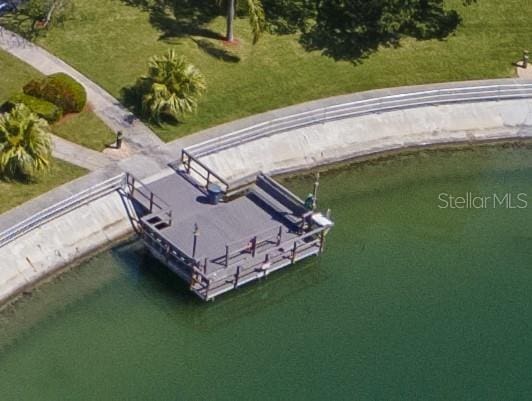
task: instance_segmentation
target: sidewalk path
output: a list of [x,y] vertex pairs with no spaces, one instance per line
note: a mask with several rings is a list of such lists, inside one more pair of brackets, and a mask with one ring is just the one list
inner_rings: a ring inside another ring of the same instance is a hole
[[27,63],[42,73],[47,75],[59,72],[63,72],[73,77],[85,87],[87,91],[88,100],[95,114],[114,132],[120,131],[124,133],[125,140],[133,151],[148,154],[156,150],[156,148],[164,144],[150,129],[125,108],[113,97],[102,88],[73,68],[47,51],[12,32],[0,27],[0,48]]
[[68,141],[55,135],[52,135],[53,141],[53,156],[60,159],[84,168],[91,171],[94,171],[107,166],[115,161],[114,159],[102,153],[96,151]]
[[527,68],[523,68],[522,65],[521,61],[516,67],[518,78],[525,79],[532,79],[532,65],[528,64]]

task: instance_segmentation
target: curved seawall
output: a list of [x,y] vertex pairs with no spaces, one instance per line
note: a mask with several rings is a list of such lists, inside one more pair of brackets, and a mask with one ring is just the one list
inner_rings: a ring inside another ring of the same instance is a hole
[[[114,176],[121,171],[129,171],[140,178],[149,180],[150,175],[160,174],[166,164],[178,158],[178,149],[184,148],[231,183],[261,171],[272,174],[291,172],[386,151],[448,143],[469,143],[483,141],[532,137],[532,81],[497,80],[491,81],[457,83],[373,91],[321,100],[273,111],[213,128],[168,144],[155,154],[135,157],[112,167]],[[117,189],[91,198],[29,227],[14,239],[0,246],[0,304],[58,269],[97,250],[133,233],[124,201]],[[71,197],[73,192],[86,190],[97,183],[109,178],[111,173],[97,173],[59,188],[0,217],[0,237],[12,226],[46,208],[51,208]]]
[[272,174],[291,172],[392,150],[449,143],[468,143],[504,139],[532,137],[532,83],[513,80],[488,81],[447,84],[374,91],[326,99],[271,112],[211,129],[197,135],[206,139],[187,147],[187,151],[230,182],[260,171]]

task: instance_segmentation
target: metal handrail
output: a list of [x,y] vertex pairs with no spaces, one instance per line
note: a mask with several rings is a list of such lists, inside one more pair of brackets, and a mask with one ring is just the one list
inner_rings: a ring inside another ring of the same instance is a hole
[[471,101],[492,101],[525,98],[532,98],[532,83],[517,83],[513,84],[500,84],[437,89],[398,94],[346,102],[297,113],[252,125],[206,141],[190,146],[185,150],[196,159],[228,148],[240,144],[279,133],[308,126],[341,119],[388,111],[424,106],[460,103]]
[[[212,176],[218,180],[225,188],[225,192],[227,192],[229,185],[227,181],[212,170],[184,149],[183,148],[182,153],[181,160],[186,169],[188,175],[191,170],[198,174],[201,178],[205,179],[206,183],[205,188],[210,184],[210,176]],[[206,176],[203,176],[200,171],[192,167],[192,162],[193,162],[202,168],[207,174]]]
[[267,229],[263,230],[252,236],[245,237],[227,244],[225,248],[229,250],[228,257],[230,258],[241,253],[243,251],[249,248],[249,244],[256,238],[258,244],[278,237],[280,229],[280,227],[282,231],[282,226],[277,226]]
[[93,200],[119,189],[123,189],[125,184],[125,174],[122,173],[71,196],[41,211],[36,213],[28,218],[1,232],[0,233],[0,248],[6,245],[17,238],[41,226],[47,222],[71,210],[81,206]]
[[[159,211],[163,210],[170,209],[170,205],[163,199],[152,191],[151,191],[149,187],[130,173],[125,173],[125,185],[127,185],[130,191],[129,193],[132,198],[135,199],[134,194],[140,194],[149,204],[149,210],[151,214],[153,211],[153,206],[156,206],[159,210]],[[149,194],[144,193],[141,189],[145,189]]]

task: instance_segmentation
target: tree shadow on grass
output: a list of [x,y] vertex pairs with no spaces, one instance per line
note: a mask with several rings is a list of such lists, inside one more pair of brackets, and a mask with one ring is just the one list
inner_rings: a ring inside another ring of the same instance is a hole
[[225,62],[236,63],[240,62],[240,57],[224,49],[217,46],[210,41],[205,39],[192,39],[196,44],[201,51],[210,56],[216,59],[221,60]]
[[337,60],[345,60],[358,63],[382,46],[387,47],[399,47],[401,37],[412,37],[418,40],[428,40],[435,39],[442,40],[454,32],[461,22],[459,14],[454,10],[445,10],[442,5],[432,4],[431,6],[419,7],[409,19],[399,20],[387,24],[382,23],[384,12],[364,11],[359,12],[353,11],[358,19],[353,18],[352,14],[344,12],[331,6],[317,15],[317,22],[311,29],[300,36],[300,42],[307,51],[318,51]]
[[126,4],[139,8],[150,13],[149,22],[162,33],[159,39],[164,40],[170,40],[173,38],[177,38],[193,36],[198,36],[211,39],[225,39],[221,34],[213,31],[204,26],[216,17],[220,15],[220,8],[215,1],[211,0],[121,0]]

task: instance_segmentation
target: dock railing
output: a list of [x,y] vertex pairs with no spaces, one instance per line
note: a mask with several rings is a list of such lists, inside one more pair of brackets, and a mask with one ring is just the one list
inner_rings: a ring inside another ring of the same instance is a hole
[[227,181],[217,174],[210,168],[193,156],[187,151],[183,148],[181,158],[181,162],[187,174],[192,177],[201,182],[198,183],[206,188],[207,188],[210,183],[215,183],[221,186],[222,192],[227,193],[229,189],[229,185]]
[[19,237],[72,210],[86,204],[110,193],[124,188],[125,184],[125,174],[119,174],[100,183],[96,184],[89,188],[79,192],[47,208],[40,211],[18,223],[6,230],[0,232],[0,247],[2,247]]
[[223,259],[223,264],[227,267],[229,266],[232,259],[243,254],[251,254],[254,258],[258,249],[260,250],[262,246],[269,243],[277,246],[281,243],[283,234],[283,226],[281,226],[268,229],[258,233],[251,237],[247,237],[230,243],[225,246],[225,255],[218,259]]
[[324,248],[325,236],[326,227],[319,227],[299,237],[281,242],[278,246],[273,249],[265,250],[257,254],[255,258],[251,259],[251,263],[244,265],[237,264],[235,272],[225,277],[225,279],[220,278],[216,282],[210,281],[206,293],[197,295],[205,296],[205,299],[209,299],[208,293],[215,294],[221,289],[227,286],[227,282],[232,282],[233,287],[236,288],[245,283],[257,278],[258,275],[266,275],[270,272],[274,271],[288,264],[292,264],[302,258],[311,254],[318,254],[322,252]]
[[156,195],[141,181],[137,179],[132,175],[126,172],[125,177],[125,181],[129,196],[134,199],[138,202],[149,211],[150,214],[154,212],[155,208],[159,211],[165,210],[169,210],[170,206],[163,199]]
[[200,287],[207,290],[210,284],[210,280],[202,270],[203,266],[201,265],[200,261],[194,258],[177,248],[171,241],[167,239],[165,235],[155,228],[149,223],[143,219],[141,219],[140,224],[142,228],[142,235],[144,240],[168,260],[172,260],[184,266],[188,266],[190,270],[191,286],[195,286],[200,285]]

